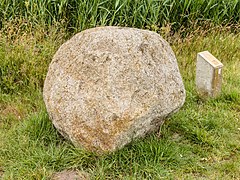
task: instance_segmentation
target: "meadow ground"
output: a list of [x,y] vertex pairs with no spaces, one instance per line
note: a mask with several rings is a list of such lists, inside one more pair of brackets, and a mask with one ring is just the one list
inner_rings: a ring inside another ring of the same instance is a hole
[[[126,147],[112,154],[100,156],[75,148],[72,144],[61,137],[52,125],[48,117],[42,97],[42,88],[47,69],[52,57],[58,48],[68,37],[64,32],[54,28],[46,32],[40,28],[36,31],[17,32],[17,28],[9,25],[9,29],[0,32],[0,156],[0,176],[4,179],[49,179],[53,173],[67,169],[76,169],[88,172],[92,179],[212,179],[240,179],[240,47],[240,37],[239,28],[233,33],[229,27],[217,27],[206,30],[195,30],[181,38],[179,33],[171,34],[164,28],[161,33],[171,45],[176,55],[187,93],[187,98],[185,104],[181,110],[166,121],[158,133],[150,135],[144,139],[137,140]],[[197,52],[208,50],[224,64],[222,93],[217,99],[203,99],[199,97],[195,89],[195,69]]]

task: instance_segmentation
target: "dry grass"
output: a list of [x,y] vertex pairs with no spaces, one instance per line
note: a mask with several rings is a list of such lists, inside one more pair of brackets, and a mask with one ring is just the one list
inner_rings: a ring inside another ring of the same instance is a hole
[[[56,172],[68,169],[75,169],[88,172],[93,179],[214,179],[236,179],[240,177],[240,134],[240,73],[238,69],[240,65],[240,34],[235,32],[240,30],[234,27],[235,33],[232,33],[233,27],[213,27],[207,31],[199,29],[189,34],[184,34],[184,30],[179,34],[172,35],[170,31],[163,28],[161,32],[171,44],[176,54],[187,92],[187,98],[184,107],[167,121],[161,129],[161,140],[156,135],[152,135],[143,140],[139,140],[113,154],[102,156],[97,156],[74,147],[56,132],[48,118],[42,98],[42,86],[48,67],[53,55],[62,42],[66,40],[66,34],[59,29],[32,31],[24,31],[13,34],[6,31],[0,33],[0,113],[0,174],[3,179],[46,179]],[[195,88],[195,66],[196,54],[204,49],[209,51],[224,63],[224,80],[221,96],[216,99],[203,100],[197,94]],[[9,31],[16,28],[9,26]]]

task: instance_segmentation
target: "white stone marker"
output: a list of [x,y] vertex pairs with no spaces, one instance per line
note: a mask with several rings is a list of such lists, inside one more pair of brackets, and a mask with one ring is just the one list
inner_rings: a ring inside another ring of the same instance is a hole
[[215,97],[220,94],[221,90],[222,78],[222,72],[223,64],[218,60],[210,53],[208,51],[205,51],[198,53],[197,57],[196,74],[196,81],[197,91],[198,91],[200,95],[207,97]]

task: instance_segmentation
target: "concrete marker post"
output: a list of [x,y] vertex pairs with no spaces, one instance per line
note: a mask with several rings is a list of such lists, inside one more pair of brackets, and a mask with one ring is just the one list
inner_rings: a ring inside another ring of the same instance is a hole
[[196,76],[196,84],[197,90],[200,95],[204,97],[216,97],[221,93],[222,77],[222,72],[223,64],[209,52],[208,51],[204,51],[197,54]]

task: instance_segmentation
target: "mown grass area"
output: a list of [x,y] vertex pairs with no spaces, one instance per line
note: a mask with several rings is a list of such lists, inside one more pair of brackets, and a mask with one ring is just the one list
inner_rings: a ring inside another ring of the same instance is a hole
[[145,28],[147,27],[154,30],[158,30],[161,26],[171,25],[173,30],[178,30],[181,26],[188,27],[190,29],[197,24],[201,24],[202,21],[207,21],[216,24],[238,24],[240,20],[240,0],[229,0],[225,1],[215,0],[200,0],[196,1],[192,0],[0,0],[0,28],[8,28],[7,24],[12,20],[12,24],[17,22],[13,21],[17,19],[23,22],[21,28],[24,30],[27,24],[34,27],[40,24],[46,28],[54,24],[61,26],[68,30],[74,32],[97,26],[115,25],[128,26],[141,28]]
[[[240,175],[240,61],[240,33],[233,33],[226,27],[217,27],[207,30],[197,30],[189,34],[183,40],[178,33],[171,35],[166,32],[162,35],[169,41],[176,55],[187,92],[187,98],[184,107],[177,113],[168,119],[158,134],[154,134],[143,139],[137,140],[121,150],[108,155],[98,156],[74,147],[71,143],[65,140],[60,136],[52,125],[46,112],[42,97],[42,87],[48,66],[56,50],[65,40],[65,33],[55,29],[47,33],[43,30],[25,33],[13,34],[4,31],[0,32],[0,151],[0,176],[4,179],[49,179],[53,173],[66,169],[74,169],[83,170],[89,173],[92,179],[213,179],[239,179]],[[207,49],[224,63],[222,95],[215,99],[203,99],[199,97],[195,89],[195,76],[196,54]]]

